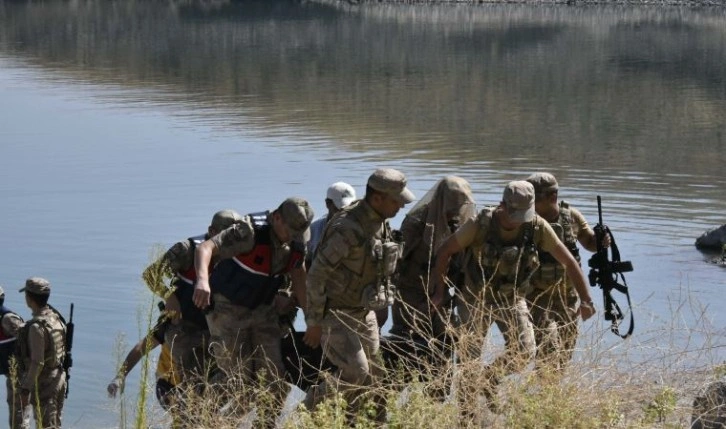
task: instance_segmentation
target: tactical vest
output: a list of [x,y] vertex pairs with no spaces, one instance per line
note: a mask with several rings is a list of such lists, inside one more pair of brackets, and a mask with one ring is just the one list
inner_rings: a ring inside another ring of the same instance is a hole
[[[558,219],[550,224],[556,235],[574,257],[579,264],[580,260],[579,250],[577,246],[577,238],[574,233],[572,213],[568,203],[562,200],[559,205],[560,206]],[[557,281],[562,278],[565,272],[565,268],[548,252],[540,251],[539,255],[540,261],[540,269],[535,275],[537,280],[542,283],[548,285]]]
[[268,212],[250,214],[254,233],[254,247],[249,252],[236,255],[232,258],[221,261],[215,266],[210,277],[210,286],[213,293],[220,293],[234,304],[253,309],[263,304],[270,305],[284,281],[283,275],[302,265],[305,252],[304,245],[296,242],[291,243],[290,256],[286,265],[280,272],[272,273],[272,266],[274,247],[272,240],[272,226],[267,222]]
[[372,237],[369,232],[364,231],[363,227],[368,223],[366,209],[361,200],[337,212],[335,219],[327,223],[323,236],[325,237],[333,224],[339,223],[348,216],[352,217],[350,225],[356,225],[352,230],[356,237],[357,246],[351,250],[351,256],[342,259],[337,269],[341,271],[341,276],[336,280],[346,284],[330,285],[328,308],[333,309],[345,309],[362,308],[368,310],[376,310],[384,308],[393,304],[396,288],[392,280],[399,260],[402,254],[402,246],[393,240],[393,234],[388,222],[383,221],[383,231],[380,238]]
[[[176,272],[171,284],[174,289],[174,293],[179,302],[182,320],[202,329],[208,329],[206,318],[204,312],[193,303],[194,286],[197,276],[194,264],[184,270],[180,270]],[[193,253],[198,245],[202,243],[207,239],[207,234],[197,236],[188,238]]]
[[[10,357],[15,354],[16,348],[17,338],[12,336],[5,332],[0,323],[0,375],[9,375]],[[3,317],[7,314],[16,314],[4,306],[0,306],[0,321],[1,323]]]
[[65,352],[66,325],[61,315],[51,308],[48,307],[43,309],[39,315],[27,322],[20,332],[17,345],[21,371],[27,371],[30,361],[31,356],[29,342],[29,330],[32,325],[39,325],[44,331],[44,337],[45,341],[44,350],[44,365],[41,374],[47,371],[62,368]]
[[[479,218],[479,229],[483,231],[484,241],[480,249],[471,250],[466,262],[468,279],[476,286],[486,285],[497,291],[517,290],[524,291],[530,288],[530,279],[539,266],[538,252],[534,243],[534,235],[536,228],[536,216],[533,221],[523,224],[515,243],[506,245],[502,242],[499,232],[500,227],[492,215],[496,207],[484,208]],[[472,261],[475,268],[472,271]]]

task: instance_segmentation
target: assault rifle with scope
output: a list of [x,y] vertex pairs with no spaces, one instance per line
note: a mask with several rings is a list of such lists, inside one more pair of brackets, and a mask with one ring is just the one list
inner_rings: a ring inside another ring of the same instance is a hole
[[[590,269],[588,277],[590,285],[601,287],[603,294],[605,321],[612,321],[611,328],[612,332],[624,339],[631,335],[634,329],[634,320],[630,298],[626,281],[623,273],[633,271],[633,264],[629,261],[621,261],[620,254],[613,235],[609,228],[603,223],[601,202],[601,198],[598,194],[597,198],[598,214],[598,223],[594,228],[596,238],[597,250],[588,261]],[[620,334],[619,326],[624,317],[623,313],[612,296],[613,289],[622,293],[627,297],[628,307],[630,314],[630,327],[624,335]],[[607,233],[611,236],[610,255],[608,249],[603,244],[603,239]],[[619,277],[623,283],[618,282]]]

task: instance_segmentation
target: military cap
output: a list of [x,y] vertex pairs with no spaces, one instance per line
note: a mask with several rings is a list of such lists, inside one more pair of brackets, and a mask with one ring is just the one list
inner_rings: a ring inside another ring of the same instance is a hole
[[547,194],[553,191],[558,191],[558,183],[554,175],[546,172],[538,172],[540,173],[535,173],[529,176],[526,181],[532,184],[534,188],[536,194]]
[[353,187],[347,183],[343,182],[335,182],[327,190],[326,198],[331,200],[337,209],[341,209],[347,206],[355,200],[356,200],[356,193]]
[[314,213],[308,202],[304,199],[296,197],[290,197],[283,201],[278,210],[281,215],[283,220],[292,234],[292,240],[304,243],[310,240],[310,236],[309,227],[314,217]]
[[388,195],[396,199],[405,204],[411,203],[415,198],[414,194],[407,188],[407,181],[404,174],[397,170],[388,168],[376,169],[369,178],[367,184],[370,188]]
[[24,287],[20,289],[20,292],[28,292],[33,293],[39,295],[50,295],[50,285],[49,281],[43,278],[39,277],[31,277],[26,280]]
[[236,211],[227,209],[216,212],[214,215],[210,226],[218,232],[222,231],[228,228],[234,224],[238,222],[242,221],[242,218]]
[[505,204],[509,217],[516,222],[530,222],[534,217],[535,212],[534,203],[534,188],[532,184],[526,181],[512,181],[507,184],[504,191],[502,200]]

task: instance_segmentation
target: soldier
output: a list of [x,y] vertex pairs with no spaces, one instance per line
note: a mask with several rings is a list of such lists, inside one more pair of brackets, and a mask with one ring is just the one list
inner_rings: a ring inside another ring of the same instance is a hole
[[[537,349],[536,361],[538,369],[548,368],[549,372],[560,372],[571,359],[578,335],[578,296],[571,280],[566,274],[564,267],[547,252],[541,251],[539,255],[540,267],[533,275],[531,281],[533,288],[527,297],[534,324]],[[551,173],[536,173],[529,176],[526,180],[533,185],[535,192],[535,212],[550,224],[560,240],[579,264],[580,258],[577,241],[586,249],[594,253],[597,249],[596,236],[581,213],[564,201],[558,202],[558,184],[556,179]],[[607,233],[602,241],[605,247],[610,246],[610,237]]]
[[356,200],[356,193],[353,187],[347,183],[343,182],[335,182],[327,190],[325,201],[326,207],[328,211],[326,215],[312,222],[310,229],[311,237],[307,245],[306,266],[309,267],[316,249],[322,236],[324,228],[327,223],[332,217],[336,213]]
[[22,406],[32,405],[37,428],[60,428],[62,410],[66,385],[66,375],[62,366],[65,353],[66,325],[62,317],[48,305],[51,288],[48,280],[38,277],[32,277],[26,280],[25,286],[19,291],[25,293],[26,303],[32,312],[32,319],[27,322],[18,336],[18,355],[20,370],[20,381],[19,386]]
[[[201,308],[208,308],[212,293],[213,305],[207,316],[211,337],[211,352],[218,366],[229,379],[240,379],[246,383],[253,381],[261,370],[266,370],[266,381],[274,400],[271,409],[263,410],[258,407],[258,415],[266,426],[273,426],[288,392],[288,386],[283,382],[284,368],[281,352],[282,327],[278,315],[288,311],[290,304],[278,293],[286,274],[290,275],[294,294],[290,301],[305,306],[305,247],[314,213],[306,200],[292,197],[285,200],[276,210],[247,215],[239,222],[197,247],[195,257],[197,280],[194,293],[194,303]],[[214,256],[221,258],[209,277],[208,266]],[[250,401],[254,392],[242,393]]]
[[13,311],[4,306],[5,297],[5,293],[2,287],[0,287],[0,374],[6,375],[7,395],[7,399],[9,411],[9,427],[12,429],[24,429],[28,427],[28,419],[24,407],[22,407],[19,393],[19,389],[12,387],[18,383],[17,374],[12,374],[11,368],[11,357],[15,356],[17,337],[20,330],[24,325],[23,319]]
[[[430,297],[433,292],[433,284],[430,280],[430,273],[435,249],[463,223],[476,216],[476,209],[470,185],[466,180],[455,176],[447,176],[440,180],[436,184],[407,214],[402,223],[401,230],[404,245],[403,256],[399,266],[399,275],[397,284],[399,295],[392,307],[393,325],[390,331],[393,342],[391,348],[393,352],[403,358],[414,355],[404,352],[409,349],[406,344],[420,344],[421,348],[430,350],[414,350],[415,356],[420,357],[418,352],[423,352],[436,367],[442,367],[444,359],[450,355],[450,341],[447,337],[446,327],[451,320],[450,306],[445,305],[441,312],[432,310],[430,306]],[[449,302],[451,297],[446,290],[445,302]],[[440,389],[440,393],[446,392]]]
[[[206,234],[195,236],[176,243],[158,260],[145,269],[142,277],[153,292],[165,299],[165,313],[170,319],[172,323],[164,325],[164,329],[159,332],[165,337],[163,341],[171,351],[173,363],[184,373],[183,379],[195,373],[199,375],[205,371],[205,353],[209,339],[209,330],[204,312],[193,303],[194,284],[196,273],[194,265],[194,253],[197,246],[237,222],[243,221],[241,216],[233,210],[222,210],[214,214]],[[163,283],[163,279],[171,275],[172,279],[169,288]],[[209,263],[216,263],[216,258]]]
[[[534,332],[524,294],[529,286],[529,279],[538,266],[537,251],[546,251],[565,267],[568,276],[573,280],[576,290],[582,301],[579,311],[584,321],[595,313],[589,293],[585,277],[576,261],[557,237],[549,224],[534,213],[534,188],[527,181],[513,181],[506,186],[499,206],[484,208],[475,219],[466,222],[438,249],[432,277],[435,282],[435,293],[432,301],[437,307],[443,301],[446,284],[446,275],[451,256],[466,249],[466,287],[457,303],[462,325],[460,338],[467,329],[476,329],[478,336],[466,336],[468,343],[461,346],[462,370],[470,375],[461,376],[465,386],[459,389],[462,413],[465,418],[473,418],[478,411],[477,390],[484,394],[491,409],[496,410],[494,398],[497,386],[505,375],[521,371],[535,355]],[[475,374],[479,373],[477,361],[481,354],[481,346],[493,320],[504,336],[506,351],[483,370],[483,379],[475,383]]]
[[[352,204],[336,214],[327,226],[310,270],[307,285],[308,306],[306,313],[307,330],[303,341],[311,347],[318,347],[322,340],[324,355],[339,369],[340,389],[348,403],[350,413],[355,413],[361,404],[361,388],[373,386],[375,378],[383,369],[372,360],[379,353],[379,331],[374,310],[386,307],[392,303],[394,292],[389,281],[400,255],[400,246],[392,240],[391,230],[386,220],[395,216],[404,205],[413,201],[414,195],[406,186],[405,176],[395,169],[378,169],[369,177],[364,198]],[[304,404],[311,410],[320,402],[333,394],[331,387],[324,382],[308,391]],[[384,413],[380,409],[378,419],[384,419]]]

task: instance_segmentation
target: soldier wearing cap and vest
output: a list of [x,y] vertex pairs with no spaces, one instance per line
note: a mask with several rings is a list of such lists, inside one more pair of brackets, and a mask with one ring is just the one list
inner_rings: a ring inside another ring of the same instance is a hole
[[[538,369],[546,368],[550,371],[560,372],[571,359],[578,335],[578,314],[579,299],[572,281],[566,274],[565,268],[548,252],[539,252],[540,267],[530,279],[533,287],[527,298],[534,324],[537,349],[536,361]],[[593,230],[580,212],[565,201],[558,201],[558,182],[551,173],[534,173],[525,180],[533,185],[535,193],[535,209],[537,214],[549,222],[557,236],[576,260],[580,263],[580,257],[577,242],[584,248],[592,252],[597,250],[596,236]],[[603,240],[603,246],[610,247],[610,237],[607,233]]]
[[48,305],[51,288],[48,280],[38,277],[32,277],[26,280],[25,286],[19,291],[25,293],[26,303],[32,312],[32,319],[25,324],[18,336],[18,358],[20,369],[20,380],[18,384],[22,406],[32,405],[36,426],[44,428],[60,428],[66,383],[66,375],[62,366],[65,353],[66,325],[62,317]]
[[[466,385],[458,390],[462,414],[467,418],[476,417],[478,392],[484,394],[491,409],[496,409],[495,394],[497,385],[506,375],[521,371],[535,356],[534,330],[525,298],[533,274],[539,266],[538,251],[548,252],[564,267],[582,301],[579,311],[584,321],[594,314],[586,279],[574,257],[559,240],[549,224],[535,213],[533,185],[525,181],[512,181],[505,188],[502,200],[498,206],[483,208],[477,217],[464,223],[438,250],[432,276],[436,291],[431,301],[437,307],[443,299],[447,283],[446,275],[451,256],[465,250],[465,263],[466,285],[457,304],[462,324],[458,339],[465,338],[469,342],[461,347],[462,370],[471,375],[461,377]],[[505,338],[505,353],[497,357],[483,372],[483,379],[476,381],[475,374],[482,373],[477,367],[484,338],[492,322],[496,323]],[[467,334],[472,332],[482,333],[477,339]]]
[[[183,378],[194,373],[201,373],[205,371],[205,354],[209,339],[209,330],[204,312],[193,303],[194,284],[196,277],[194,258],[196,247],[205,241],[238,222],[242,222],[242,218],[236,211],[227,209],[215,212],[206,234],[194,236],[176,243],[158,260],[146,268],[142,277],[153,292],[165,299],[165,313],[170,319],[170,323],[164,324],[164,329],[155,329],[156,333],[161,333],[164,337],[163,343],[169,348],[175,368],[181,371]],[[173,277],[168,287],[161,281],[165,277]],[[209,262],[213,265],[217,262],[215,258]],[[164,276],[152,275],[159,272]]]
[[17,375],[15,380],[12,379],[11,368],[11,358],[15,357],[17,339],[20,329],[26,324],[21,317],[11,310],[4,306],[5,297],[5,293],[2,287],[0,287],[0,374],[6,375],[7,394],[7,398],[9,413],[9,427],[12,429],[28,428],[26,414],[24,411],[19,394],[19,389],[14,389],[13,386],[18,384]]
[[[408,189],[405,174],[393,169],[378,169],[368,179],[365,197],[340,211],[328,223],[309,272],[307,282],[306,334],[304,340],[310,347],[316,347],[322,343],[324,354],[339,370],[339,390],[348,402],[350,413],[355,413],[365,399],[360,394],[364,388],[374,385],[375,379],[383,370],[373,358],[379,354],[379,332],[375,311],[391,305],[395,291],[391,279],[401,252],[400,245],[394,241],[387,219],[393,218],[404,205],[414,200],[414,194]],[[304,404],[310,409],[334,393],[331,386],[324,382],[309,390]],[[378,419],[383,419],[384,413],[379,409]]]
[[326,215],[313,221],[310,227],[310,232],[311,236],[307,245],[306,266],[309,267],[315,252],[322,236],[325,226],[335,213],[346,207],[357,199],[355,190],[352,186],[344,182],[335,182],[327,190],[325,201],[326,207],[328,211]]
[[[294,197],[284,200],[277,210],[250,214],[226,230],[197,246],[195,257],[197,277],[194,293],[194,303],[201,308],[209,307],[211,298],[213,305],[207,315],[211,338],[211,352],[219,367],[228,378],[241,379],[247,384],[255,380],[260,371],[266,371],[266,383],[274,399],[271,410],[261,410],[258,403],[258,415],[266,426],[274,426],[276,417],[282,407],[289,388],[283,380],[284,370],[281,349],[283,330],[278,315],[288,311],[290,305],[277,291],[284,283],[284,276],[289,275],[292,283],[293,295],[290,300],[304,308],[305,300],[305,247],[314,213],[306,200]],[[209,274],[210,261],[217,256],[220,261]],[[254,399],[248,395],[247,400]]]

